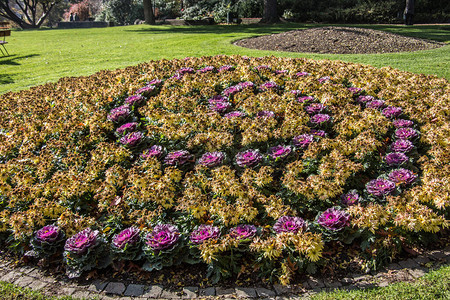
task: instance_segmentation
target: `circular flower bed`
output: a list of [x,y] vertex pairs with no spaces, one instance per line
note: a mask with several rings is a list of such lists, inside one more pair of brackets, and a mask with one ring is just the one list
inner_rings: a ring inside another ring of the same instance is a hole
[[391,70],[338,62],[299,59],[230,57],[218,56],[154,62],[116,71],[104,71],[88,77],[68,78],[26,91],[3,95],[1,99],[0,144],[0,228],[8,239],[3,243],[19,251],[24,248],[37,257],[60,257],[71,277],[80,276],[83,271],[105,267],[113,260],[137,261],[149,271],[184,263],[206,263],[213,281],[236,274],[242,264],[258,266],[263,277],[275,276],[286,285],[296,272],[311,272],[342,255],[374,268],[396,254],[402,245],[407,246],[448,226],[450,159],[448,152],[450,131],[448,119],[450,99],[449,85],[446,80]]

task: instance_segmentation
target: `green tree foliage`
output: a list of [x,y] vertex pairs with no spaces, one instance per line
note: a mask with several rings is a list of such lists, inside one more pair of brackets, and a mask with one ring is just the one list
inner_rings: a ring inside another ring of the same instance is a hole
[[96,16],[96,20],[103,21],[111,21],[120,25],[133,24],[137,19],[144,20],[144,9],[142,1],[132,0],[109,0],[106,4],[103,10]]

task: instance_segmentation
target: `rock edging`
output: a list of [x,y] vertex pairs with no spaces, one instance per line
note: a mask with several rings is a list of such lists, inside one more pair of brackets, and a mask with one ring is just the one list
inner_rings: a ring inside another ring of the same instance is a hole
[[444,249],[430,251],[416,257],[388,265],[383,271],[369,274],[350,274],[346,277],[333,281],[310,276],[301,284],[302,288],[294,288],[274,284],[272,290],[260,287],[237,287],[233,288],[211,287],[203,288],[192,286],[183,287],[176,291],[169,290],[160,285],[128,284],[112,280],[108,281],[95,280],[85,285],[67,281],[59,281],[42,273],[39,268],[27,266],[11,269],[12,262],[0,261],[0,281],[12,283],[22,287],[40,291],[48,295],[69,295],[75,298],[82,298],[91,299],[97,297],[101,299],[139,300],[148,299],[196,299],[200,298],[255,299],[274,299],[278,300],[285,299],[298,299],[307,298],[316,293],[326,290],[343,289],[350,290],[374,287],[384,287],[399,281],[413,281],[421,277],[431,270],[450,263],[450,245]]

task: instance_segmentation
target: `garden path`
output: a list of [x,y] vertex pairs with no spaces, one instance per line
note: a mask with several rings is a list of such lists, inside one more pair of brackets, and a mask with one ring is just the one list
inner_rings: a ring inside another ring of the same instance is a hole
[[91,299],[97,297],[101,299],[139,300],[148,299],[193,299],[197,298],[248,299],[254,298],[263,299],[307,299],[312,295],[324,290],[345,289],[345,290],[362,289],[373,287],[384,287],[390,284],[401,281],[413,281],[430,271],[443,265],[450,264],[450,245],[442,250],[436,250],[428,251],[421,255],[388,265],[383,271],[366,274],[349,274],[345,277],[335,281],[331,281],[315,276],[308,276],[306,280],[299,285],[286,287],[274,284],[271,289],[260,287],[241,287],[225,288],[218,286],[213,286],[204,288],[193,286],[181,287],[176,290],[169,290],[160,285],[151,285],[121,282],[113,279],[103,281],[96,279],[81,283],[76,281],[60,280],[45,274],[40,268],[28,266],[15,267],[12,261],[0,260],[0,281],[10,282],[19,286],[41,291],[47,295],[60,296],[69,295],[76,299],[80,298]]

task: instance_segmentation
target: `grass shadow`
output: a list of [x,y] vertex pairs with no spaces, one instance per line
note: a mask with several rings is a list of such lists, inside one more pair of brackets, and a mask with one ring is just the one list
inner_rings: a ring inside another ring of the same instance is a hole
[[261,34],[269,34],[273,33],[299,29],[305,29],[314,26],[310,25],[297,23],[281,23],[283,24],[269,25],[250,24],[248,25],[209,25],[175,26],[168,25],[143,27],[136,29],[125,30],[125,31],[142,33],[147,34],[165,34],[169,33],[186,34],[221,34],[238,33]]
[[10,74],[2,74],[2,76],[0,76],[0,84],[10,84],[14,83],[14,81],[11,76]]
[[180,34],[220,34],[243,33],[251,35],[258,35],[279,33],[294,30],[328,26],[349,27],[355,27],[366,28],[385,31],[405,36],[444,42],[450,42],[450,25],[417,25],[413,26],[397,25],[378,25],[356,24],[316,24],[294,23],[281,23],[272,25],[257,24],[239,25],[207,25],[175,26],[167,25],[149,26],[131,29],[127,29],[124,31],[135,32],[145,34],[165,34],[169,33]]
[[40,56],[39,54],[31,54],[23,56],[12,55],[1,57],[0,58],[0,65],[8,65],[17,66],[21,65],[17,60],[25,59],[33,57]]

